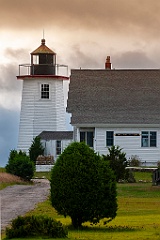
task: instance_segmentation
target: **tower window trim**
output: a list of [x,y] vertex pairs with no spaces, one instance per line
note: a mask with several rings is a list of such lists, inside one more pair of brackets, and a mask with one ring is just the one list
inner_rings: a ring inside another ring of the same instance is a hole
[[43,99],[50,99],[50,85],[47,83],[42,83],[44,84],[40,84],[40,98]]

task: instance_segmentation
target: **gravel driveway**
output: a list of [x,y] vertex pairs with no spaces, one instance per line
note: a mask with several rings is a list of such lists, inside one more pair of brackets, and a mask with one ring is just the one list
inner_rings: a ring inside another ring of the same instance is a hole
[[4,230],[6,226],[10,223],[12,219],[16,218],[18,215],[22,215],[34,208],[37,203],[42,202],[47,198],[49,194],[49,190],[50,186],[49,181],[45,179],[40,179],[42,180],[34,180],[36,184],[32,185],[16,185],[8,187],[2,190],[0,190],[1,206],[1,226],[2,230]]

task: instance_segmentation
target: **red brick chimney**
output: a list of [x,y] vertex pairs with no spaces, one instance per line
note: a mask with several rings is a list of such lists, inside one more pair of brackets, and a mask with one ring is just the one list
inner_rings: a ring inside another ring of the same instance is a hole
[[111,70],[111,67],[110,56],[107,56],[105,64],[105,69],[110,70]]

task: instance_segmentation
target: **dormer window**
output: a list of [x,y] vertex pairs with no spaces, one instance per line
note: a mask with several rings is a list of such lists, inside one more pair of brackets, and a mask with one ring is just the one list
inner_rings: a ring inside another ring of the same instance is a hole
[[49,84],[41,84],[41,99],[49,99]]

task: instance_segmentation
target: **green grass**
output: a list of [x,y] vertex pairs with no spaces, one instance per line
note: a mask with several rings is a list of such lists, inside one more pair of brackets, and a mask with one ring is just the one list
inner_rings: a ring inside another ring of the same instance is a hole
[[[135,176],[136,182],[138,182],[142,180],[142,181],[147,182],[151,182],[152,180],[152,173],[150,172],[133,172],[134,176]],[[34,177],[36,177],[40,178],[45,177],[50,180],[51,172],[35,172]]]
[[[112,221],[106,225],[105,225],[103,220],[98,224],[96,226],[86,222],[83,226],[83,229],[75,230],[69,227],[69,232],[68,236],[69,240],[106,240],[110,239],[114,240],[131,240],[135,239],[144,240],[160,240],[160,210],[159,206],[160,202],[160,186],[152,186],[151,179],[151,173],[141,172],[136,172],[135,175],[137,183],[129,184],[117,184],[117,190],[118,196],[117,198],[118,202],[118,206],[117,217]],[[46,215],[54,218],[61,221],[65,225],[70,226],[71,222],[70,217],[65,218],[61,215],[58,215],[54,208],[51,205],[49,200],[38,204],[36,208],[27,214]],[[50,173],[36,173],[36,176],[39,177],[45,176],[50,180]],[[138,183],[139,179],[148,182],[146,183]],[[26,240],[31,240],[31,238],[26,238]],[[40,239],[42,238],[34,238],[34,240]]]
[[142,180],[142,181],[147,182],[152,182],[152,173],[150,172],[140,172],[136,171],[138,172],[133,172],[134,176],[135,176],[136,182],[138,182]]
[[45,177],[46,178],[50,180],[51,172],[35,172],[34,177],[41,178]]
[[[145,240],[149,239],[152,240],[160,240],[160,210],[159,206],[160,192],[160,186],[152,186],[151,183],[138,183],[134,184],[117,184],[118,198],[118,208],[117,217],[112,221],[106,225],[104,225],[104,219],[99,224],[95,225],[91,225],[90,223],[86,223],[83,225],[83,229],[75,230],[69,228],[69,232],[68,236],[70,240],[77,240],[75,239],[84,240],[106,240],[110,239],[121,240],[130,240],[134,239]],[[36,208],[27,214],[44,215],[49,216],[61,221],[65,225],[70,225],[71,221],[69,217],[65,218],[61,215],[58,215],[55,210],[51,205],[49,200],[38,204]],[[30,240],[30,237],[25,239]]]
[[5,168],[0,167],[0,173],[5,172],[6,172]]
[[1,190],[9,186],[15,185],[17,183],[0,183],[0,190]]

